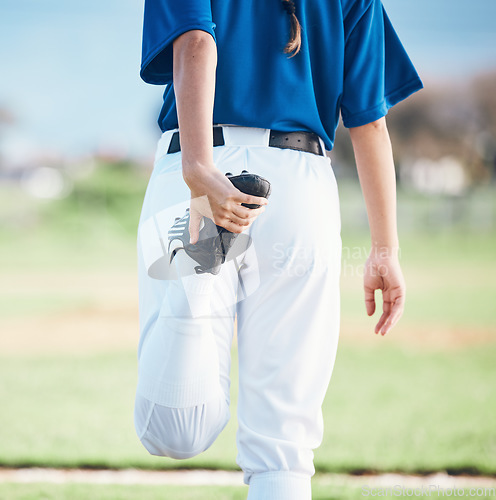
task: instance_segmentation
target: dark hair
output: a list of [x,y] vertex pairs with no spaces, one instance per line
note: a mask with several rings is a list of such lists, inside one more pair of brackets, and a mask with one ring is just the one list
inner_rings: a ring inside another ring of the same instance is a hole
[[285,53],[290,54],[290,58],[294,56],[300,51],[301,47],[301,26],[296,16],[295,11],[295,5],[293,0],[281,0],[284,9],[290,17],[291,24],[290,31],[290,37],[288,42],[284,50]]

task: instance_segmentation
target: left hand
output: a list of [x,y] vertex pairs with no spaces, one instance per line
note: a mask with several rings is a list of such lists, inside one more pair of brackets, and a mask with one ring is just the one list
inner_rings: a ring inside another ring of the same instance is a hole
[[375,328],[375,334],[380,332],[382,336],[390,331],[403,314],[405,302],[406,290],[406,286],[397,255],[389,255],[390,252],[384,251],[384,255],[380,255],[380,251],[370,253],[365,265],[364,280],[365,302],[367,314],[370,316],[374,314],[376,307],[374,294],[377,289],[382,290],[383,302],[383,312]]

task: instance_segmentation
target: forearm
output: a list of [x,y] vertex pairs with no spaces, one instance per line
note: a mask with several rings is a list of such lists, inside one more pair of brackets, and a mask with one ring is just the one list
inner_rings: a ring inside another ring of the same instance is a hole
[[200,170],[212,168],[213,164],[213,142],[212,129],[215,86],[215,75],[217,60],[216,45],[211,35],[203,31],[193,30],[185,33],[176,39],[173,46],[174,56],[173,77],[180,133],[183,169],[183,174],[187,177],[193,175]]
[[397,221],[396,216],[396,186],[394,162],[389,134],[387,130],[385,117],[375,122],[363,126],[349,129],[353,146],[359,178],[366,205],[371,235],[372,249],[375,250],[396,253],[398,249]]

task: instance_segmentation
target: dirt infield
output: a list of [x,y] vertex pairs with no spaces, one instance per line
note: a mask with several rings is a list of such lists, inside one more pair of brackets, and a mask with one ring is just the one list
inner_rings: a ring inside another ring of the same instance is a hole
[[[0,320],[0,352],[4,355],[25,354],[92,353],[114,351],[133,350],[137,347],[139,326],[137,304],[128,301],[123,307],[94,305],[50,314],[34,315],[26,318],[14,317]],[[429,349],[458,349],[468,346],[479,345],[494,342],[496,338],[495,330],[476,328],[469,330],[461,328],[421,325],[416,327],[399,325],[385,338],[381,338],[373,333],[373,321],[344,322],[341,328],[341,343],[358,343],[364,345],[372,343],[383,342]]]
[[[52,274],[44,272],[23,274],[2,275],[2,281],[5,286],[0,294],[0,304],[2,299],[17,306],[13,312],[8,311],[0,317],[0,352],[7,354],[32,354],[83,353],[133,349],[137,346],[138,327],[137,280],[135,274],[112,272],[84,272],[75,270],[70,272]],[[36,306],[42,302],[41,310]]]
[[[134,273],[104,272],[86,272],[76,270],[68,273],[52,274],[44,272],[34,273],[18,273],[2,276],[2,290],[0,294],[0,303],[4,302],[2,309],[6,312],[0,316],[0,351],[3,355],[26,354],[88,353],[135,349],[138,341],[138,312],[137,279]],[[468,346],[496,342],[496,328],[480,327],[467,328],[400,322],[386,338],[380,338],[372,331],[378,316],[368,318],[362,310],[356,318],[342,317],[341,342],[365,344],[376,342],[384,342],[429,349],[458,349]],[[14,305],[13,311],[9,311],[9,304]]]

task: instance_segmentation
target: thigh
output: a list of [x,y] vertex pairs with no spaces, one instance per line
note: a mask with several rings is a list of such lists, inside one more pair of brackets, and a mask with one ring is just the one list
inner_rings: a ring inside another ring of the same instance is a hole
[[[149,358],[159,367],[160,363],[158,351],[167,347],[159,331],[161,322],[166,326],[167,320],[164,313],[169,295],[177,288],[174,277],[167,267],[170,260],[167,250],[168,232],[176,217],[182,216],[189,205],[190,192],[182,176],[181,153],[158,156],[146,192],[140,218],[137,244],[138,258],[140,336],[138,355],[141,364],[146,363]],[[208,320],[215,337],[218,355],[220,381],[227,400],[229,395],[230,356],[235,317],[238,285],[238,261],[228,261],[222,266],[220,274],[216,278],[211,301],[211,314]],[[214,159],[217,166],[223,173],[243,168],[243,154],[238,148],[216,147],[214,151]],[[142,355],[146,345],[146,356]]]
[[[155,262],[167,262],[167,233],[174,220],[174,213],[181,217],[189,204],[189,191],[182,177],[181,159],[179,154],[161,156],[156,161],[146,191],[143,203],[139,222],[137,243],[138,265],[140,338],[138,354],[140,356],[143,345],[156,322],[165,296],[169,287],[169,282],[165,279],[155,279],[150,271]],[[172,218],[172,221],[165,219]]]
[[321,407],[332,371],[337,346],[339,326],[339,287],[341,248],[339,203],[336,183],[330,164],[326,158],[292,151],[250,151],[251,161],[260,165],[257,171],[272,181],[272,195],[266,211],[253,225],[252,236],[257,258],[246,262],[240,277],[249,279],[250,274],[259,274],[259,288],[238,304],[238,337],[240,372],[239,417],[239,463],[247,475],[269,471],[289,470],[309,475],[313,473],[313,449],[319,445],[322,438],[322,424]]
[[[165,155],[156,161],[145,195],[140,218],[137,243],[138,265],[140,337],[138,351],[140,366],[140,373],[147,372],[153,378],[152,370],[159,380],[161,365],[169,359],[173,361],[174,353],[170,351],[171,339],[167,339],[167,330],[174,318],[168,318],[167,309],[172,297],[175,301],[181,300],[178,295],[181,285],[179,278],[170,275],[166,267],[170,260],[167,249],[168,243],[168,232],[176,217],[182,217],[190,201],[190,192],[182,177],[181,154]],[[229,395],[230,352],[234,327],[235,307],[237,288],[237,271],[232,263],[223,267],[216,279],[211,300],[212,309],[207,328],[213,332],[217,349],[220,381],[227,400]],[[204,321],[198,321],[199,325],[207,326]],[[187,296],[182,297],[187,301]]]

